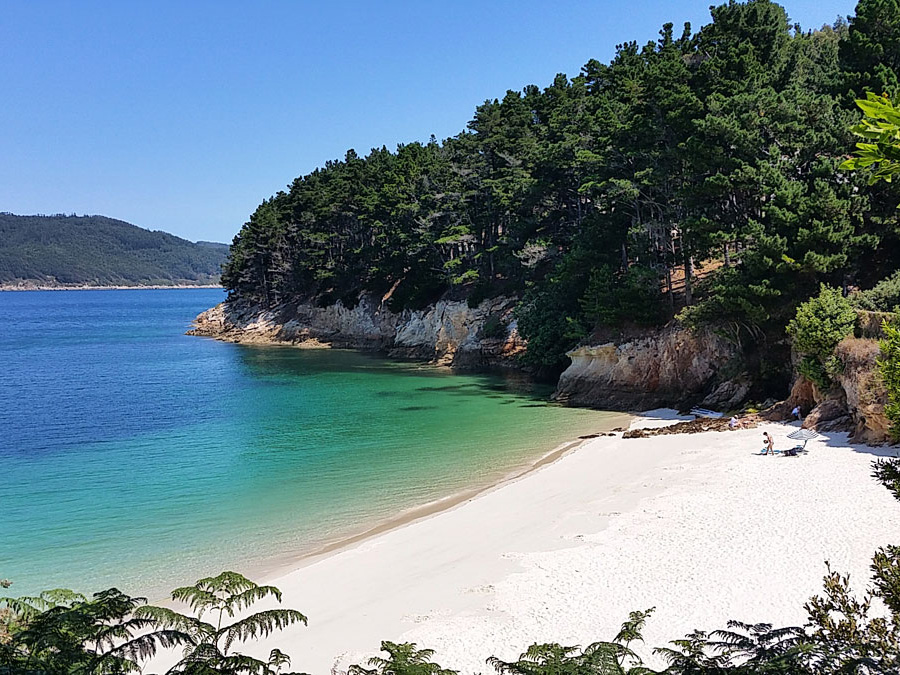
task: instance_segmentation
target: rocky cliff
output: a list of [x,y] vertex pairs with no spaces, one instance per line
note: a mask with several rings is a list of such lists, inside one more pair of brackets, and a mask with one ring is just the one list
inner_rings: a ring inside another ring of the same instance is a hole
[[710,332],[694,333],[676,324],[659,331],[628,340],[578,348],[568,353],[573,363],[561,375],[556,394],[556,399],[578,405],[596,406],[611,409],[640,410],[664,406],[680,408],[695,403],[726,408],[739,405],[749,393],[749,382],[725,379],[723,371],[732,371],[739,353],[735,346]]
[[464,368],[513,366],[517,355],[524,349],[524,342],[519,336],[512,314],[514,299],[496,298],[484,301],[477,308],[470,308],[466,302],[442,300],[424,310],[393,312],[383,303],[370,296],[362,296],[354,307],[348,307],[340,302],[323,307],[304,303],[291,303],[268,309],[240,301],[222,303],[198,316],[188,334],[250,344],[289,344],[309,347],[328,346],[385,351],[391,356],[420,359],[442,365]]
[[[474,309],[460,301],[442,300],[424,310],[393,312],[375,298],[364,295],[353,308],[338,303],[322,307],[306,303],[285,304],[268,310],[240,301],[223,303],[197,316],[189,334],[248,344],[288,344],[306,347],[330,346],[385,351],[389,356],[418,359],[459,368],[520,367],[516,357],[526,348],[512,315],[516,300],[505,298],[488,299]],[[721,368],[734,362],[738,351],[729,343],[709,332],[694,333],[676,325],[615,343],[580,347],[568,353],[573,364],[562,374],[555,397],[567,403],[612,409],[639,410],[662,406],[682,407],[688,403],[733,407],[745,400],[750,384],[721,377]]]
[[832,386],[827,390],[822,390],[802,375],[797,376],[788,399],[767,412],[768,419],[786,419],[793,408],[799,406],[804,415],[803,427],[825,432],[832,431],[850,431],[852,442],[874,444],[882,444],[890,441],[889,422],[885,415],[887,393],[877,365],[879,345],[877,340],[851,337],[842,341],[834,352],[841,365],[841,372],[835,376]]
[[[383,351],[392,357],[412,358],[460,368],[521,367],[517,357],[526,349],[512,314],[516,301],[505,297],[486,300],[474,309],[460,301],[443,300],[424,310],[393,312],[375,298],[363,296],[355,306],[294,303],[267,309],[241,301],[223,303],[197,316],[189,334],[248,344],[287,344],[305,347],[341,347]],[[554,397],[561,402],[607,409],[642,410],[658,407],[684,408],[697,404],[722,411],[739,408],[750,394],[751,382],[742,372],[740,350],[710,331],[693,332],[674,324],[663,329],[596,345],[578,347],[567,354],[573,362],[562,374]],[[847,430],[855,442],[877,444],[889,442],[888,421],[884,413],[887,395],[877,367],[878,340],[847,337],[835,350],[842,367],[829,391],[822,391],[803,376],[797,375],[789,398],[760,414],[765,419],[788,419],[794,406],[800,406],[805,415],[804,426],[821,431]]]

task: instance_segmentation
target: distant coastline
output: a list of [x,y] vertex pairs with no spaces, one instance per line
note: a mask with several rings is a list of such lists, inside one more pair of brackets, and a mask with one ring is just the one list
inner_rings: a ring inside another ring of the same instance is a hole
[[151,287],[190,287],[217,284],[228,254],[228,244],[213,242],[192,242],[162,231],[153,231],[116,219],[98,215],[82,216],[60,214],[51,216],[23,215],[1,212],[0,217],[0,290],[37,290]]
[[162,285],[158,284],[152,285],[52,285],[33,283],[23,283],[21,284],[0,284],[0,292],[9,291],[46,291],[51,290],[55,291],[88,290],[153,290],[176,289],[209,289],[222,288],[221,284],[174,284]]

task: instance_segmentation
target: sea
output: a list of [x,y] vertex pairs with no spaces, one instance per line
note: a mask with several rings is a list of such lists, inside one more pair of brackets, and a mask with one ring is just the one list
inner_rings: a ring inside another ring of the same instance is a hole
[[611,413],[562,407],[548,401],[552,388],[523,378],[490,374],[453,374],[445,369],[387,359],[356,351],[239,345],[184,335],[195,315],[225,299],[218,289],[0,292],[0,578],[14,582],[7,593],[18,597],[61,586],[88,594],[114,586],[132,595],[164,599],[170,589],[231,568],[251,576],[271,575],[278,566],[294,566],[304,557],[364,532],[407,511],[465,491],[490,486],[521,470],[565,441],[607,429],[619,417]]

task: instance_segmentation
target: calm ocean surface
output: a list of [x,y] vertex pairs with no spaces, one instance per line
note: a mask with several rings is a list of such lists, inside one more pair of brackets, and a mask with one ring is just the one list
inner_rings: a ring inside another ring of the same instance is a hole
[[452,375],[437,369],[393,362],[350,351],[239,346],[183,335],[195,315],[225,298],[221,290],[179,290],[0,292],[0,578],[12,578],[14,596],[60,586],[91,592],[114,585],[130,593],[160,597],[173,587],[225,569],[255,570],[267,560],[310,551],[365,529],[401,511],[473,486],[489,484],[565,441],[606,426],[608,414],[546,405],[549,389],[482,375]]

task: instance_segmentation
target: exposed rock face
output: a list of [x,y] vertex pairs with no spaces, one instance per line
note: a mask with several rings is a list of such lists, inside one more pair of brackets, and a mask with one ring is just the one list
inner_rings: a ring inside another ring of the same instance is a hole
[[882,444],[890,441],[889,422],[884,413],[887,400],[887,393],[877,365],[879,346],[877,340],[851,337],[842,341],[835,350],[835,355],[842,364],[842,372],[837,375],[831,390],[823,391],[802,375],[797,375],[789,399],[762,413],[766,419],[775,420],[789,419],[791,410],[797,405],[804,414],[803,427],[823,432],[834,431],[847,431],[851,433],[851,441],[857,443]]
[[877,340],[867,339],[847,338],[837,346],[836,355],[843,365],[843,372],[837,377],[837,381],[843,392],[847,407],[854,424],[852,440],[856,442],[874,444],[887,442],[891,439],[888,430],[890,424],[885,415],[885,406],[887,402],[887,392],[876,361],[880,351]]
[[842,397],[833,397],[824,400],[813,408],[803,421],[803,428],[812,429],[823,432],[840,431],[847,431],[852,429],[852,419],[847,406],[846,400]]
[[[322,308],[312,304],[288,304],[265,310],[255,305],[239,301],[222,303],[198,315],[189,334],[248,344],[289,344],[307,347],[339,347],[386,351],[393,356],[421,359],[444,365],[472,368],[513,365],[516,356],[524,350],[524,342],[518,334],[512,315],[514,300],[503,298],[488,299],[474,309],[460,301],[440,301],[426,310],[394,312],[371,296],[363,296],[355,307],[349,308],[339,302]],[[483,336],[483,328],[490,317],[499,327],[497,336]]]
[[692,399],[699,401],[705,396],[715,392],[715,399],[738,400],[747,394],[739,382],[719,391],[718,371],[739,355],[734,346],[711,332],[694,333],[676,324],[643,337],[624,342],[581,347],[567,353],[573,362],[560,378],[556,398],[578,405],[587,405],[611,409],[638,410],[664,406],[682,407]]
[[703,407],[719,410],[732,410],[737,408],[746,400],[750,393],[752,386],[752,382],[749,377],[743,376],[738,378],[723,381],[717,386],[705,397],[701,403]]

